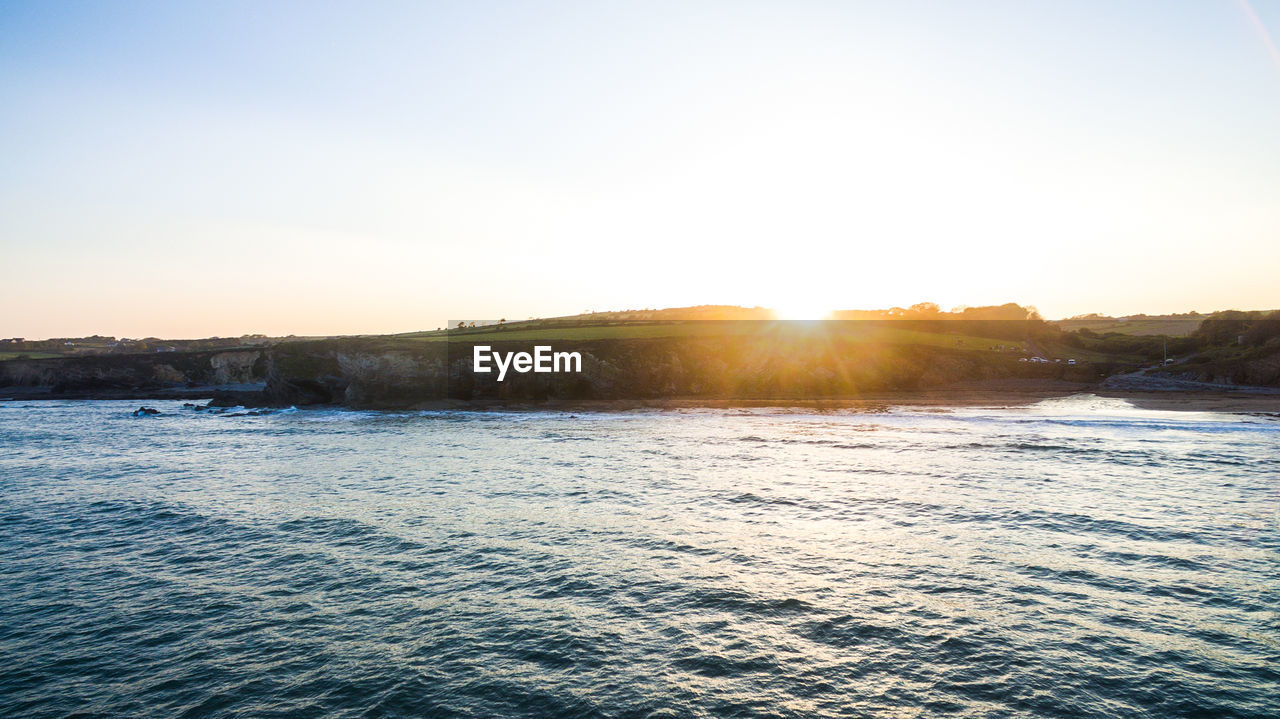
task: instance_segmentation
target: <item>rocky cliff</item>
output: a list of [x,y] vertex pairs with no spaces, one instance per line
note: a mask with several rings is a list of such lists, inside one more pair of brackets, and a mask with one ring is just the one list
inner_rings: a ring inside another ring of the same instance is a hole
[[[640,400],[674,398],[739,399],[853,398],[867,393],[927,391],[959,383],[1015,378],[1091,382],[1100,379],[1094,367],[1020,363],[1015,356],[917,344],[877,344],[824,336],[773,343],[753,336],[712,336],[612,339],[556,342],[556,350],[579,352],[581,372],[538,374],[510,373],[499,383],[496,372],[481,374],[473,371],[473,342],[384,338],[349,338],[281,344],[264,350],[118,355],[0,362],[0,396],[14,396],[14,388],[39,388],[51,397],[94,397],[208,395],[220,387],[216,400],[225,404],[296,406],[332,404],[361,408],[405,408],[443,401]],[[529,352],[534,342],[489,341],[493,352]],[[261,392],[243,386],[261,382]]]
[[208,386],[247,385],[266,382],[265,350],[235,351],[174,352],[127,355],[95,355],[42,359],[11,360],[0,363],[0,387],[3,394],[30,394],[34,391],[42,391],[50,397],[79,398],[126,396],[151,396],[168,391],[175,392],[190,389],[208,393]]
[[1217,358],[1207,355],[1197,356],[1157,374],[1172,379],[1226,385],[1280,387],[1280,347],[1268,346],[1249,351],[1238,357]]
[[[582,372],[539,374],[510,373],[499,383],[496,372],[480,374],[473,371],[471,342],[394,343],[383,340],[334,340],[277,347],[269,356],[265,400],[274,405],[340,404],[353,407],[409,407],[439,400],[506,400],[511,401],[688,398],[731,399],[780,399],[855,397],[868,392],[906,392],[935,389],[962,382],[1019,378],[1092,382],[1100,379],[1093,367],[1019,363],[1016,357],[917,345],[884,346],[817,338],[807,343],[768,344],[753,337],[678,338],[596,340],[557,344],[557,348],[581,353]],[[493,352],[531,351],[532,342],[488,342]]]

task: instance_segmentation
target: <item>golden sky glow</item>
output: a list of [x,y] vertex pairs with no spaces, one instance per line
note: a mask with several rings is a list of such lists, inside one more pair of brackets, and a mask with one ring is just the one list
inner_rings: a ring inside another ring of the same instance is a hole
[[599,310],[715,303],[778,307],[787,317],[933,301],[947,306],[1020,302],[1051,316],[1280,307],[1280,74],[1266,30],[1280,23],[1276,5],[1132,3],[889,3],[872,6],[813,2],[764,4],[513,5],[500,8],[219,4],[205,8],[107,5],[55,11],[41,4],[6,4],[0,24],[0,152],[0,241],[5,261],[0,336],[315,334],[388,332],[435,328],[450,318],[547,316]]

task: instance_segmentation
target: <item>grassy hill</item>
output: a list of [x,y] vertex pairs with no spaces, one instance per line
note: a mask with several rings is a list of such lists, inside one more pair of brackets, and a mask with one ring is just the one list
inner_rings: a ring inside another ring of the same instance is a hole
[[821,334],[873,343],[925,345],[975,351],[1026,351],[1025,342],[1004,338],[993,332],[975,332],[963,325],[914,329],[908,323],[828,321],[683,321],[625,321],[583,319],[579,320],[540,320],[386,336],[387,340],[418,342],[464,341],[471,343],[486,342],[586,341],[591,340],[734,336],[747,337],[757,336],[763,340],[803,337]]
[[1120,317],[1113,317],[1098,315],[1090,315],[1060,320],[1053,323],[1065,332],[1072,332],[1084,329],[1100,334],[1115,333],[1142,336],[1154,335],[1177,336],[1190,336],[1209,315],[1191,312],[1183,314],[1159,315],[1147,315],[1143,314]]

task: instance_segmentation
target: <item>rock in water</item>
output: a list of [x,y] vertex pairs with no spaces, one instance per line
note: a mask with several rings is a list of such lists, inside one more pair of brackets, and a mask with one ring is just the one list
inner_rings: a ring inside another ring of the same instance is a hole
[[138,417],[156,415],[160,414],[160,411],[156,409],[143,406],[139,408],[132,413],[133,417]]

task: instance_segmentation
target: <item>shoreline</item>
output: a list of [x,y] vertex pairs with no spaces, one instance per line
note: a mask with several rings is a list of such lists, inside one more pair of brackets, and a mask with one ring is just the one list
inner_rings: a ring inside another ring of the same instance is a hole
[[[304,405],[299,409],[345,409],[369,411],[545,411],[549,410],[595,412],[636,410],[765,409],[816,411],[885,411],[892,407],[920,407],[1027,406],[1044,400],[1085,394],[1127,401],[1139,409],[1280,415],[1280,391],[1268,388],[1246,390],[1166,389],[1117,389],[1095,384],[1053,382],[1015,385],[1004,382],[997,386],[966,385],[910,391],[868,393],[854,397],[805,398],[801,397],[744,398],[679,397],[636,399],[513,401],[490,399],[474,400],[446,399],[401,405],[351,406],[340,404]],[[208,403],[219,394],[243,399],[257,391],[246,384],[148,390],[118,390],[82,393],[55,394],[47,388],[0,388],[0,403],[40,401],[184,401]],[[239,404],[222,406],[252,406]]]

